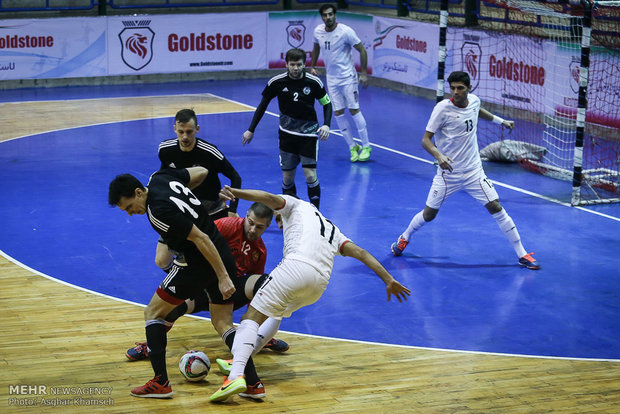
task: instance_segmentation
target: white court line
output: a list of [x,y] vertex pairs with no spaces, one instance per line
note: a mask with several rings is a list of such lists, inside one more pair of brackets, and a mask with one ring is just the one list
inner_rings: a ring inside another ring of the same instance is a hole
[[[391,344],[329,337],[325,336],[306,334],[280,330],[279,332],[304,337],[353,343],[366,344],[389,347],[434,351],[462,353],[467,354],[475,354],[496,356],[547,359],[570,360],[596,362],[620,362],[620,359],[583,358],[530,355],[522,354],[500,353],[477,351],[458,350],[450,349],[415,346]],[[66,286],[91,294],[112,300],[141,307],[146,307],[146,305],[112,296],[81,287],[53,277],[38,271],[18,261],[7,254],[0,249],[0,255],[9,261],[22,268],[36,275]],[[210,321],[210,319],[205,317],[190,314],[186,316],[201,320]]]

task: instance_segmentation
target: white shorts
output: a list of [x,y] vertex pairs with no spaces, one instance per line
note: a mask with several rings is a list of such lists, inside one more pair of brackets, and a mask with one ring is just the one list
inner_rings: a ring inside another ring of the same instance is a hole
[[431,188],[427,196],[426,205],[431,208],[439,210],[445,199],[455,192],[462,189],[469,193],[475,199],[485,206],[489,202],[500,199],[492,183],[486,176],[483,169],[479,168],[470,172],[464,173],[456,173],[443,170],[434,177]]
[[265,315],[277,319],[284,317],[290,317],[295,310],[313,303],[319,299],[325,290],[330,278],[320,274],[313,266],[297,260],[285,258],[269,275],[250,303],[253,307]]
[[359,109],[359,102],[358,83],[352,83],[344,85],[331,84],[328,80],[327,84],[329,95],[334,111],[342,110],[346,108],[351,109]]

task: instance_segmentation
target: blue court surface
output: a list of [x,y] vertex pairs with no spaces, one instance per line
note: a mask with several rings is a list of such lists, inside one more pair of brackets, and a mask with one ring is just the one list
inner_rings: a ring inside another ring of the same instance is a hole
[[[281,330],[321,336],[400,345],[483,352],[578,358],[620,359],[620,205],[573,208],[536,195],[555,194],[566,200],[570,195],[570,184],[530,173],[514,165],[485,163],[486,174],[496,183],[501,202],[516,223],[526,249],[533,252],[543,268],[537,272],[518,267],[514,251],[486,210],[465,193],[457,193],[446,202],[436,219],[415,234],[403,257],[392,257],[390,246],[425,202],[435,170],[421,144],[422,133],[435,102],[371,86],[361,92],[361,106],[374,147],[370,163],[350,163],[343,138],[333,134],[320,147],[318,173],[322,190],[321,210],[350,238],[373,254],[399,280],[413,291],[408,303],[387,302],[383,282],[356,259],[337,257],[329,288],[316,304],[302,309],[283,322]],[[68,283],[125,300],[146,304],[165,274],[153,264],[157,236],[144,216],[129,216],[107,204],[108,183],[117,174],[130,172],[145,182],[158,167],[157,148],[159,141],[173,137],[173,112],[166,118],[135,120],[47,132],[0,143],[0,251],[35,270]],[[266,113],[251,144],[242,148],[241,137],[252,117],[252,110],[221,114],[199,114],[200,136],[218,146],[241,174],[244,187],[280,193],[281,175],[278,162],[277,117]],[[192,82],[149,85],[29,89],[2,92],[1,101],[8,102],[207,93],[256,107],[266,79],[257,80]],[[275,223],[263,236],[268,249],[267,271],[281,260],[282,237]],[[297,172],[298,195],[307,200],[302,171]],[[35,114],[24,122],[46,123]],[[243,215],[249,203],[242,201],[238,211]],[[275,100],[268,111],[278,113]],[[67,113],[66,117],[79,117],[80,113]]]

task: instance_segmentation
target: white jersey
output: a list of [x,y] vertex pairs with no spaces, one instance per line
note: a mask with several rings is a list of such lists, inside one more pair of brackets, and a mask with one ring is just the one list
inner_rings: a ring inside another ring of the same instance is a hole
[[[472,94],[468,94],[468,105],[464,108],[457,107],[451,100],[446,99],[436,104],[426,127],[426,131],[434,133],[435,144],[441,153],[453,160],[452,166],[455,173],[467,172],[482,167],[477,140],[477,129],[478,117],[481,105],[480,99]],[[437,173],[441,171],[440,166]]]
[[313,41],[320,46],[321,55],[325,63],[327,81],[329,84],[342,85],[352,83],[357,83],[357,72],[354,65],[352,53],[353,46],[362,42],[353,29],[348,26],[338,22],[336,27],[333,31],[329,32],[325,30],[325,24],[320,24],[314,30]]
[[341,247],[350,240],[340,232],[338,228],[328,220],[310,203],[287,195],[280,195],[285,201],[285,206],[278,211],[281,215],[283,220],[284,242],[283,255],[284,259],[295,259],[311,265],[315,268],[324,276],[329,278],[333,267],[334,256],[339,255]]

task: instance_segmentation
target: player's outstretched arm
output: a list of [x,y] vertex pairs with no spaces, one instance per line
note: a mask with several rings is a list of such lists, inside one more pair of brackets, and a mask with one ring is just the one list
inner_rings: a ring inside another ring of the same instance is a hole
[[495,116],[491,113],[483,108],[480,108],[479,115],[479,117],[483,119],[488,120],[501,125],[508,128],[512,131],[514,127],[515,123],[514,121],[510,120],[505,120],[501,117]]
[[353,257],[365,264],[365,265],[371,269],[382,279],[386,286],[387,296],[389,302],[393,294],[400,302],[407,299],[411,292],[408,288],[400,284],[378,261],[374,256],[364,249],[352,242],[344,243],[340,253],[344,256]]
[[245,200],[262,203],[275,210],[281,209],[285,204],[284,198],[261,190],[241,189],[232,188],[229,186],[224,186],[219,195],[222,200],[233,200],[237,198],[245,199]]

